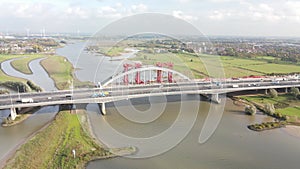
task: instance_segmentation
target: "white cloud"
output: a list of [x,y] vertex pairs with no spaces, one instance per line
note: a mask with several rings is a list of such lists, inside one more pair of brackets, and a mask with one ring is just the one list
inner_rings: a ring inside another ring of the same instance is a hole
[[227,17],[231,17],[232,16],[232,12],[230,11],[224,10],[218,11],[220,10],[215,10],[210,16],[209,14],[209,18],[213,20],[221,20]]
[[121,6],[119,7],[114,7],[116,8],[109,6],[102,6],[104,7],[100,7],[97,12],[97,16],[99,17],[110,18],[117,18],[122,16],[122,14],[117,10],[121,8]]
[[136,13],[146,12],[148,9],[149,8],[145,5],[143,4],[140,4],[136,5],[132,5],[131,8],[131,12]]
[[78,17],[82,19],[86,19],[90,17],[91,15],[88,9],[85,9],[79,6],[71,6],[73,7],[68,7],[65,11],[65,12],[68,18],[69,17]]
[[178,2],[183,3],[187,3],[191,1],[189,0],[178,0]]
[[300,2],[298,1],[288,1],[283,5],[285,6],[284,9],[285,7],[284,11],[286,14],[288,18],[289,19],[293,21],[295,21],[300,22]]
[[237,20],[261,21],[276,22],[281,21],[288,18],[287,13],[282,10],[283,5],[261,3],[259,4],[250,3],[245,1],[241,1],[243,2],[237,8],[227,9],[215,10],[211,12],[208,14],[208,18],[212,20],[223,20],[227,19],[228,20],[232,19]]
[[250,4],[249,6],[249,10],[248,12],[252,19],[257,20],[264,20],[274,22],[279,21],[284,18],[285,18],[285,16],[284,14],[279,11],[281,10],[275,10],[273,6],[272,8],[270,5],[264,3],[260,3],[262,4],[254,5]]
[[148,7],[146,5],[142,4],[132,5],[127,7],[120,3],[116,3],[118,4],[111,6],[107,6],[99,7],[97,11],[97,15],[98,17],[109,18],[119,18],[123,16],[126,16],[134,14],[146,12],[148,9]]
[[0,5],[0,17],[10,17],[25,18],[42,17],[48,15],[48,13],[50,13],[50,15],[53,8],[53,5],[46,3],[37,3],[31,4],[19,2],[20,3],[14,3],[8,2],[10,3],[4,3]]
[[172,15],[175,17],[185,20],[190,22],[198,20],[198,17],[190,15],[185,14],[181,11],[180,10],[176,10],[172,12]]

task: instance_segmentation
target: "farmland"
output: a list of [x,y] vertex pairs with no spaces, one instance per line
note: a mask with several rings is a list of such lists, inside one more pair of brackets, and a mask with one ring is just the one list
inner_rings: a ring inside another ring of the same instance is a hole
[[201,78],[209,77],[209,75],[212,76],[216,70],[220,71],[224,71],[224,75],[228,78],[233,77],[240,77],[254,75],[264,75],[277,74],[300,73],[300,66],[293,64],[289,64],[279,63],[277,64],[273,63],[269,63],[268,60],[271,60],[271,57],[259,57],[255,59],[247,59],[239,58],[228,56],[220,56],[206,55],[202,54],[200,55],[185,53],[149,53],[141,52],[132,60],[140,61],[144,64],[148,65],[149,64],[154,65],[158,62],[170,62],[174,63],[174,69],[178,71],[184,73],[191,72],[193,73],[188,73],[190,77]]

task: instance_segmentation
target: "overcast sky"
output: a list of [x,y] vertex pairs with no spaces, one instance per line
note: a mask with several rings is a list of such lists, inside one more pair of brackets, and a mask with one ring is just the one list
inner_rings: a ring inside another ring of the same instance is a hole
[[147,0],[57,0],[0,0],[0,32],[4,33],[9,32],[22,32],[26,33],[26,29],[32,32],[40,32],[41,29],[45,28],[46,32],[69,32],[74,33],[78,31],[82,33],[94,33],[106,25],[122,17],[141,13],[150,12],[168,14],[185,20],[193,24],[202,32],[207,35],[233,35],[256,36],[295,36],[300,37],[300,1],[296,0]]

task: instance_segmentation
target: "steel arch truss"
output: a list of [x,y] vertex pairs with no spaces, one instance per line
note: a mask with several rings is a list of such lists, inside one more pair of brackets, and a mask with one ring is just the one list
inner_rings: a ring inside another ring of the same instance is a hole
[[[102,85],[104,87],[113,84],[113,82],[116,82],[121,79],[125,77],[126,76],[130,75],[134,76],[137,72],[151,72],[149,73],[151,74],[152,71],[152,73],[155,72],[160,71],[164,72],[171,73],[175,76],[173,77],[179,77],[178,80],[179,81],[191,81],[191,79],[183,74],[179,72],[175,71],[174,70],[162,67],[152,66],[146,66],[148,67],[144,67],[136,69],[132,69],[126,72],[124,72],[115,76],[113,76],[107,81]],[[151,81],[153,79],[146,79]],[[150,78],[152,78],[151,75]],[[142,74],[144,73],[140,73]],[[155,74],[157,73],[153,73]],[[145,74],[144,77],[145,78]]]

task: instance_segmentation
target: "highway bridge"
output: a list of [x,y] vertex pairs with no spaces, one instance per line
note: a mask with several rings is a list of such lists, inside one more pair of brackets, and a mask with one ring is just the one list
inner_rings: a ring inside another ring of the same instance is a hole
[[[128,99],[146,97],[168,95],[193,94],[202,94],[211,96],[211,100],[215,102],[219,102],[219,94],[222,94],[240,91],[260,90],[267,89],[277,89],[282,88],[286,89],[293,87],[300,87],[300,81],[297,79],[285,79],[274,81],[268,78],[262,79],[253,79],[223,80],[213,79],[209,81],[199,80],[190,80],[184,76],[184,81],[173,83],[152,83],[148,84],[146,83],[137,85],[131,84],[125,85],[119,84],[117,85],[112,83],[123,76],[119,75],[114,78],[100,88],[92,88],[56,91],[50,91],[35,93],[25,93],[4,95],[0,95],[0,109],[10,109],[12,119],[16,118],[16,110],[23,108],[32,107],[69,104],[92,103],[96,103],[100,104],[102,113],[105,114],[105,103]],[[100,93],[106,93],[106,96],[94,95]]]
[[[55,105],[68,104],[91,103],[100,103],[104,105],[106,103],[127,99],[145,97],[167,95],[190,94],[202,94],[211,95],[213,101],[218,102],[218,95],[221,94],[235,92],[239,91],[258,90],[274,88],[274,89],[281,88],[287,89],[293,87],[300,87],[300,81],[293,80],[277,82],[267,82],[254,80],[252,81],[233,81],[224,83],[221,85],[209,82],[190,82],[171,84],[153,84],[149,85],[127,86],[108,87],[103,89],[96,88],[88,89],[65,90],[49,92],[31,93],[26,93],[6,95],[0,95],[0,109],[20,108],[31,107]],[[95,97],[94,93],[105,92],[110,94],[103,97]],[[31,98],[33,102],[21,102],[22,99],[26,99]],[[102,109],[103,113],[105,112],[105,108]]]

